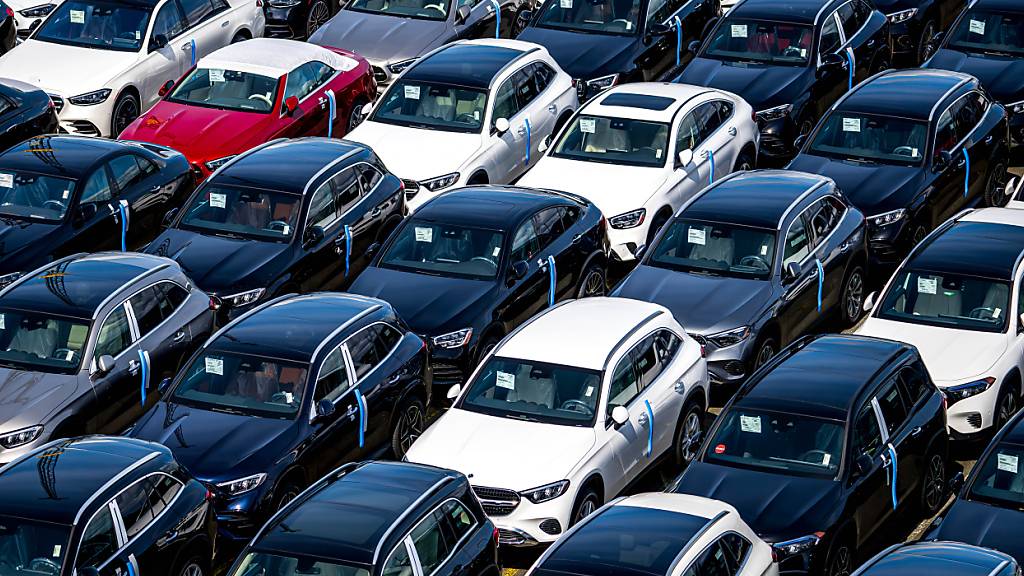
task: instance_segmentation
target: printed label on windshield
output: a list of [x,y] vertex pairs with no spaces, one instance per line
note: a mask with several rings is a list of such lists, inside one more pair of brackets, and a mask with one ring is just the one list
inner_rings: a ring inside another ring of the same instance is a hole
[[917,282],[917,289],[919,293],[935,295],[937,292],[937,278],[918,277]]
[[226,208],[226,195],[221,193],[210,193],[210,206],[214,208]]
[[688,242],[691,244],[702,245],[702,246],[706,244],[706,234],[705,230],[698,228],[688,228]]
[[14,175],[7,173],[0,173],[0,187],[8,188],[12,188],[14,185]]
[[976,34],[981,35],[985,35],[986,24],[985,22],[971,19],[969,23],[969,28],[970,32]]
[[1018,456],[999,453],[997,456],[997,466],[999,470],[1009,472],[1014,474],[1018,474]]
[[596,119],[591,119],[584,118],[580,120],[580,129],[582,133],[592,134],[596,132]]
[[496,386],[500,388],[511,390],[515,390],[515,375],[501,371],[497,371],[496,376]]
[[76,24],[84,24],[85,20],[85,12],[81,10],[73,10],[73,9],[69,11],[70,15],[70,22]]
[[572,9],[573,5],[573,0],[560,0],[559,3],[560,7],[564,9]]
[[415,86],[405,85],[404,88],[404,96],[406,99],[419,100],[420,98],[420,86]]
[[843,132],[861,132],[861,119],[857,118],[843,118]]
[[210,81],[218,83],[225,81],[225,71],[222,69],[209,69],[209,75]]
[[733,24],[730,28],[732,38],[748,38],[748,25],[739,25]]
[[759,416],[750,416],[740,415],[740,421],[741,431],[760,434],[762,432],[761,419]]
[[62,549],[62,546],[59,544],[57,544],[53,546],[52,557],[56,558],[60,557]]
[[223,359],[219,358],[205,357],[205,372],[209,374],[219,375],[223,376]]
[[415,236],[415,240],[418,242],[432,243],[432,235],[433,229],[430,227],[414,227]]

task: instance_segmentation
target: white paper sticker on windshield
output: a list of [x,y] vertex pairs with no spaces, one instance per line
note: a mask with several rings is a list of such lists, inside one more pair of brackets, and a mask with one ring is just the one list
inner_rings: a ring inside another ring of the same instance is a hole
[[917,287],[918,293],[929,294],[933,295],[937,293],[937,278],[918,277],[917,282]]
[[62,546],[59,544],[55,544],[53,547],[52,557],[56,557],[54,558],[60,557],[62,549]]
[[824,466],[828,466],[831,460],[831,454],[826,452],[823,455],[821,464]]
[[997,456],[997,466],[999,470],[1010,472],[1014,474],[1018,474],[1018,456],[999,453]]
[[995,307],[992,313],[993,320],[994,319],[998,319],[1001,313],[1001,308]]
[[572,9],[573,5],[573,0],[560,0],[559,3],[560,7],[564,9]]
[[287,404],[292,404],[294,397],[293,393],[291,392],[284,392],[285,399]]
[[404,88],[404,96],[406,99],[419,100],[420,98],[420,87],[416,86],[406,85]]
[[704,229],[698,228],[692,228],[692,227],[688,229],[688,241],[690,244],[705,245],[706,243],[706,233]]
[[738,25],[734,24],[730,26],[731,34],[732,38],[748,38],[748,25]]
[[746,432],[756,433],[760,434],[762,432],[761,419],[759,416],[750,416],[740,415],[740,421],[741,431]]
[[768,245],[762,245],[760,248],[760,255],[762,256],[766,256],[767,254],[768,249]]
[[69,11],[70,13],[70,22],[77,24],[83,24],[85,21],[85,12],[81,10],[73,10],[73,9]]
[[861,119],[857,118],[843,118],[843,123],[842,128],[844,132],[861,132]]
[[0,187],[8,188],[12,188],[14,185],[14,175],[7,173],[0,173]]
[[500,253],[501,249],[501,247],[499,246],[495,246],[492,252],[492,257],[498,257]]
[[210,193],[210,206],[214,208],[226,208],[226,195],[222,193]]
[[511,390],[515,390],[515,376],[512,374],[500,371],[497,371],[496,376],[496,386],[507,389]]
[[141,34],[139,30],[136,30],[134,33],[136,41],[137,40],[141,39]]
[[432,237],[433,229],[430,227],[414,227],[415,236],[415,240],[418,242],[432,243],[433,238]]
[[205,372],[209,374],[219,375],[223,375],[223,359],[218,358],[206,357],[205,360]]
[[65,200],[69,197],[70,193],[70,189],[65,189],[62,194],[62,199],[66,199]]
[[594,391],[594,386],[588,386],[585,392],[585,397],[591,397]]
[[209,78],[211,82],[215,82],[219,83],[225,81],[225,70],[221,69],[209,69]]
[[596,120],[592,119],[582,118],[580,121],[580,129],[582,133],[592,134],[596,132]]
[[971,19],[969,23],[969,28],[970,32],[976,34],[981,35],[985,35],[986,24],[984,21],[980,21]]
[[66,350],[68,351],[65,354],[65,361],[69,363],[72,359],[74,355],[74,351],[70,350]]

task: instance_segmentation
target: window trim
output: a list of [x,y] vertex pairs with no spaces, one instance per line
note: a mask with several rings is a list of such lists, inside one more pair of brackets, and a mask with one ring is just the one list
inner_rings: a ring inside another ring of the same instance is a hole
[[843,50],[847,43],[841,21],[838,16],[838,6],[832,10],[832,11],[821,24],[821,28],[817,30],[818,38],[816,56],[817,67],[822,66],[822,55],[826,53],[822,51],[823,29],[826,24],[827,19],[831,18],[837,27],[840,43],[836,50],[828,52],[830,54],[837,54]]
[[[114,306],[104,317],[102,321],[95,325],[100,329],[119,306],[123,306],[129,321],[129,329],[133,339],[127,348],[112,358],[116,360],[131,348],[131,346],[139,342],[146,336],[163,326],[171,317],[166,318],[157,325],[145,335],[141,335],[136,317],[130,303],[130,299],[147,289],[155,286],[163,282],[169,282],[185,290],[188,294],[185,303],[175,309],[175,313],[183,307],[192,296],[191,291],[182,286],[172,278],[164,278],[153,283],[142,287],[123,299],[118,306]],[[95,368],[95,354],[96,340],[91,338],[90,366]],[[94,335],[98,337],[98,330]],[[99,318],[94,316],[94,321]],[[134,283],[135,279],[129,283]],[[103,308],[102,304],[99,309]]]
[[[365,379],[371,375],[397,351],[405,337],[405,333],[385,320],[379,320],[366,325],[345,338],[336,346],[332,348],[331,353],[337,348],[341,351],[345,367],[349,377],[350,384],[347,390],[338,396],[333,402],[336,405],[355,388],[359,386]],[[378,324],[382,324],[398,332],[401,336],[398,341],[380,360],[372,369],[360,378],[355,379],[356,374],[348,345],[349,340],[362,332]],[[320,401],[315,398],[316,383],[320,380],[323,367],[323,361],[321,361],[317,370],[316,378],[312,382],[312,400],[310,410],[310,421],[316,418],[316,404]]]
[[116,496],[114,496],[94,512],[85,523],[81,534],[74,540],[75,552],[74,557],[70,565],[73,571],[77,574],[77,561],[85,531],[96,517],[105,510],[110,513],[117,542],[117,546],[111,555],[95,566],[98,569],[105,566],[116,557],[125,546],[125,542],[122,529],[120,526],[120,513],[113,501]]
[[[753,544],[749,539],[739,532],[733,529],[729,529],[720,533],[712,541],[707,544],[697,553],[695,558],[685,567],[682,573],[684,574],[689,570],[695,568],[695,564],[702,556],[706,552],[715,544],[721,542],[727,535],[734,534],[741,538],[748,546],[748,550],[746,555],[742,562],[738,564],[737,568],[734,574],[739,575],[743,574],[744,569],[747,562],[752,555],[753,549]],[[683,553],[688,553],[690,549],[684,548]],[[722,544],[723,549],[726,547]]]
[[[357,166],[361,164],[365,164],[378,171],[382,175],[376,186],[366,193],[360,192],[360,198],[346,211],[336,215],[327,225],[321,227],[326,231],[334,227],[346,216],[355,209],[361,205],[365,198],[369,196],[371,191],[376,191],[377,187],[383,182],[385,174],[370,163],[365,161],[357,161],[338,170],[325,179],[324,182],[313,191],[313,195],[325,185],[330,187],[332,196],[335,202],[337,201],[337,192],[332,182],[334,178],[346,170],[352,169],[354,171]],[[303,233],[310,228],[310,210],[313,197],[309,195],[309,203],[304,206],[305,212],[302,229]],[[317,179],[324,173],[322,172],[313,178]],[[304,192],[303,197],[304,204],[306,195]],[[356,181],[360,176],[356,173]],[[347,158],[347,156],[338,159],[341,160]],[[330,164],[327,169],[331,168]]]
[[[515,75],[525,70],[537,62],[543,62],[553,70],[555,69],[542,58],[537,58],[526,62],[512,71],[506,73],[504,68],[495,78],[496,81],[492,81],[491,85],[498,84],[493,90],[494,97],[490,98],[492,90],[490,85],[488,88],[488,99],[486,112],[490,116],[488,124],[493,131],[493,125],[497,118],[494,115],[494,106],[496,102],[497,91],[505,81],[512,81]],[[519,104],[514,82],[512,87],[513,91],[513,95],[519,108],[511,117],[507,118],[510,122],[518,116],[530,105],[549,89],[557,77],[557,70],[555,76],[545,87],[534,96],[533,100],[525,106]],[[529,54],[538,49],[534,48],[533,50],[524,53],[519,58],[524,58]],[[501,80],[497,81],[499,77]]]
[[[478,527],[480,523],[468,506],[457,498],[453,496],[442,501],[433,507],[420,518],[406,533],[401,540],[388,555],[382,566],[386,566],[400,546],[405,545],[415,576],[432,576],[452,558],[466,539],[471,536]],[[473,526],[461,537],[453,545],[447,556],[428,574],[423,572],[423,567],[410,534],[449,501],[456,501],[473,520]]]
[[[614,373],[614,369],[625,356],[630,356],[644,340],[662,330],[670,332],[680,340],[680,348],[672,360],[672,364],[679,356],[679,352],[685,344],[685,339],[667,326],[655,326],[648,332],[639,337],[623,354],[617,356],[614,367],[609,371],[608,366],[609,362],[605,363],[602,380],[602,390],[603,402],[600,403],[605,413],[606,429],[613,425],[606,421],[611,412],[609,408],[611,378]],[[621,406],[628,408],[638,399],[642,396],[649,387],[640,387],[639,379],[637,380],[638,392],[629,402]],[[650,317],[637,327],[642,328],[648,324],[651,319]],[[635,360],[630,358],[635,374],[639,377],[636,369]],[[626,337],[628,338],[636,334],[637,330]],[[664,368],[659,377],[665,372]]]
[[[962,148],[963,146],[980,127],[982,118],[987,114],[992,105],[992,101],[987,99],[987,106],[981,111],[981,116],[971,129],[964,137],[950,148],[951,152]],[[973,95],[984,96],[979,90],[972,89],[962,95],[956,99],[945,108],[939,116],[940,119],[945,112],[950,112],[954,126],[957,120],[955,115],[951,112],[953,107],[963,100]],[[929,161],[929,165],[934,165],[937,144],[938,128],[937,123],[934,131],[930,129],[929,138],[932,140],[931,153]]]
[[[282,97],[282,103],[289,97],[287,94],[287,86],[288,80],[294,71],[301,67],[314,62],[319,63],[335,71],[330,77],[321,84],[317,86],[306,95],[298,100],[300,105],[337,78],[343,71],[334,68],[328,64],[319,60],[310,60],[298,66],[295,70],[292,70],[284,75],[284,86],[281,91]],[[287,113],[287,108],[283,106],[279,117],[284,117]]]
[[809,223],[805,220],[805,226],[810,236],[814,241],[806,257],[799,262],[802,267],[805,262],[812,257],[820,246],[830,240],[837,230],[848,212],[849,208],[834,192],[829,192],[812,201],[797,214],[786,229],[785,233],[779,235],[783,249],[779,253],[783,256],[779,260],[780,266],[784,265],[785,257],[784,249],[786,240],[794,224],[798,218],[802,218],[806,213],[818,203],[823,201],[831,196],[838,199],[845,209],[839,215],[839,219],[828,234],[821,238],[817,237]]

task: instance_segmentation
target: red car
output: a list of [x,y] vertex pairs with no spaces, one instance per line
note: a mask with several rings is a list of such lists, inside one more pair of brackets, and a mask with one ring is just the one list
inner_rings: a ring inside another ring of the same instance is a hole
[[329,90],[335,94],[335,115],[331,136],[342,137],[358,123],[362,106],[375,100],[376,86],[368,61],[354,53],[292,40],[257,38],[224,47],[203,58],[176,84],[169,83],[160,92],[165,95],[155,106],[132,123],[121,133],[120,138],[159,144],[181,151],[192,165],[200,181],[232,157],[277,137],[327,136],[330,111]]

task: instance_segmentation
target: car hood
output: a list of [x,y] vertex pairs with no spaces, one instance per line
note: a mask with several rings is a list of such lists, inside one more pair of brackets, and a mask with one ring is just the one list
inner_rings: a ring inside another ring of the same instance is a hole
[[918,0],[875,0],[874,3],[878,10],[885,14],[891,14],[891,13],[907,9],[916,8],[920,8],[921,4]]
[[642,207],[665,182],[666,174],[664,168],[636,167],[574,160],[545,156],[516,183],[521,186],[547,188],[578,194],[593,202],[604,214],[610,217]]
[[424,433],[408,451],[408,461],[457,470],[467,475],[472,484],[522,491],[567,478],[579,461],[593,448],[595,441],[594,431],[588,427],[563,426],[524,421],[480,414],[453,408],[447,412]]
[[79,390],[79,375],[46,373],[0,368],[0,430],[11,430],[42,423],[57,409],[67,403]]
[[447,22],[374,14],[370,14],[349,10],[342,10],[313,34],[308,41],[323,46],[340,47],[357,53],[376,64],[392,63],[420,56],[439,45],[447,29]]
[[344,138],[368,145],[398,177],[420,181],[458,171],[480,149],[481,139],[480,134],[451,132],[413,128],[369,121],[365,121]]
[[757,534],[769,542],[779,542],[828,530],[842,511],[841,484],[831,480],[792,476],[694,462],[684,472],[675,491],[720,500],[732,505]]
[[906,208],[921,189],[924,171],[921,167],[886,165],[888,164],[863,164],[807,154],[800,154],[789,164],[788,169],[824,175],[833,179],[847,198],[862,212],[870,216],[901,208]]
[[680,83],[711,87],[735,93],[741,96],[756,110],[763,110],[771,107],[794,102],[806,89],[814,77],[813,71],[806,67],[735,63],[705,58],[695,58],[684,70],[676,81]]
[[277,461],[291,450],[298,430],[293,420],[236,415],[210,411],[173,403],[160,402],[132,429],[131,437],[157,442],[171,449],[177,461],[189,469],[194,476],[207,483],[218,483],[269,470]]
[[900,341],[916,346],[934,380],[941,385],[957,384],[968,378],[992,376],[999,377],[1003,375],[986,373],[1006,351],[1005,334],[962,330],[893,321],[871,317],[857,330],[858,334]]
[[772,297],[772,286],[769,281],[703,275],[678,272],[647,265],[640,265],[630,273],[612,293],[616,296],[657,303],[669,309],[675,317],[688,331],[705,334],[711,334],[749,324],[756,320]]
[[528,27],[519,34],[518,39],[523,41],[536,43],[545,47],[561,68],[574,78],[589,80],[605,75],[624,72],[628,69],[631,57],[637,38],[632,36],[586,33],[535,27]]
[[38,267],[46,259],[41,257],[48,254],[52,249],[49,236],[60,228],[60,224],[54,223],[31,222],[9,218],[0,218],[0,274],[15,272],[28,272]]
[[1024,60],[1019,58],[979,54],[970,54],[950,49],[943,49],[938,51],[928,63],[927,67],[963,72],[977,77],[989,92],[999,101],[1005,104],[1014,103],[1024,99]]
[[204,291],[219,295],[268,286],[273,279],[275,260],[287,252],[289,244],[217,237],[177,229],[168,229],[145,249],[147,253],[170,257],[179,263],[193,281]]
[[958,499],[946,514],[936,531],[928,534],[926,538],[949,541],[956,541],[998,550],[1011,555],[1020,563],[1024,563],[1024,541],[1020,537],[1021,529],[1024,524],[1024,513],[979,502],[966,501]]
[[29,39],[14,48],[0,59],[0,76],[28,82],[50,92],[57,92],[65,96],[73,96],[104,88],[111,80],[134,64],[139,58],[138,53],[77,47]]
[[273,115],[185,105],[161,100],[155,107],[138,118],[121,133],[120,138],[149,142],[167,146],[183,153],[190,162],[203,162],[241,153],[267,140],[270,135],[268,131],[274,124]]
[[431,336],[473,326],[480,310],[492,296],[495,285],[495,281],[461,279],[420,274],[370,266],[359,275],[349,289],[352,293],[379,298],[389,302],[397,311],[399,316],[418,334]]

